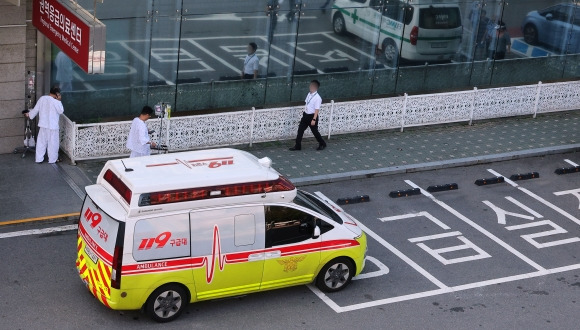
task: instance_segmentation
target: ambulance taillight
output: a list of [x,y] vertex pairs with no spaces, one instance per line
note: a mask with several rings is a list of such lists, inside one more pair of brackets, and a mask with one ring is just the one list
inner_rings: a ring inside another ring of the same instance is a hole
[[410,37],[409,37],[411,45],[417,45],[419,30],[418,26],[413,26],[410,33]]
[[111,287],[116,289],[120,289],[121,279],[122,260],[123,252],[123,247],[121,246],[116,246],[114,250],[114,254],[112,263],[111,282]]
[[104,176],[105,181],[109,183],[122,197],[129,205],[132,197],[132,192],[122,180],[109,169],[110,170],[107,170]]

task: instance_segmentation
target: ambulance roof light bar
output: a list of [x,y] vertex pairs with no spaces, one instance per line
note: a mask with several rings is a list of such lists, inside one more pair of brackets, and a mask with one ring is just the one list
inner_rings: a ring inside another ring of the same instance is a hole
[[130,204],[130,201],[132,197],[132,192],[120,178],[116,175],[110,170],[111,169],[107,170],[104,176],[105,181],[109,183],[123,198],[127,203],[128,204]]
[[147,193],[141,195],[139,202],[140,207],[189,201],[193,201],[217,198],[230,197],[258,194],[263,194],[273,192],[293,191],[295,187],[290,181],[281,175],[277,180],[233,184],[218,186],[193,188],[168,191]]

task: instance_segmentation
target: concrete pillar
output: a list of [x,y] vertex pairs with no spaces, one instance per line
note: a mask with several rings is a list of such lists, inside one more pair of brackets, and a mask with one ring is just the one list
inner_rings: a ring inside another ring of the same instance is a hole
[[25,76],[27,64],[27,25],[33,26],[26,22],[26,4],[22,0],[19,7],[11,1],[0,0],[0,53],[0,153],[9,153],[16,147],[23,146],[24,121],[21,112],[25,106]]

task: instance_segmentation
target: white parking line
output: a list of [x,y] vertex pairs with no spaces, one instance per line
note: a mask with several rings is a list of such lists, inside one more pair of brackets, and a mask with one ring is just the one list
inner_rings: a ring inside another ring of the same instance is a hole
[[209,50],[201,45],[197,42],[190,38],[186,39],[184,39],[205,53],[221,63],[222,64],[238,74],[240,74],[242,70],[241,65],[240,67],[236,67],[231,64],[220,57],[213,53]]
[[[270,45],[271,49],[274,49],[290,57],[290,58],[294,58],[295,61],[302,64],[311,69],[316,69],[319,74],[325,73],[314,66],[307,62],[290,53],[281,48],[274,45]],[[262,40],[267,41],[267,37],[261,37]]]
[[[135,50],[122,41],[118,41],[117,43],[127,50],[137,58],[143,62],[145,64],[149,66],[149,60],[144,58],[144,57]],[[169,80],[155,70],[150,68],[149,71],[151,73],[158,78],[162,80],[168,85],[175,85],[175,83]]]
[[565,159],[563,160],[573,166],[579,166],[578,164],[568,159]]
[[78,225],[66,225],[57,227],[53,227],[41,229],[36,229],[3,233],[0,234],[0,239],[7,238],[24,236],[35,235],[46,234],[58,232],[69,231],[78,229]]
[[[545,205],[577,224],[580,225],[580,220],[557,206],[551,203],[527,189],[520,186],[516,183],[504,177],[506,183],[511,185],[516,188]],[[496,176],[502,176],[501,174],[491,169],[488,169],[488,173],[489,172]]]
[[545,270],[545,268],[536,263],[500,239],[496,236],[468,218],[451,207],[450,206],[434,197],[433,195],[421,188],[410,180],[405,180],[405,182],[414,188],[419,188],[422,194],[429,198],[434,202],[464,222],[480,232],[496,243],[501,246],[532,267],[538,270]]

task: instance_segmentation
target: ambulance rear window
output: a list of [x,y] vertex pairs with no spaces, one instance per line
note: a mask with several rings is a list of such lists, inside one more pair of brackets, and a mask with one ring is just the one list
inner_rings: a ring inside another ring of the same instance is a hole
[[421,8],[419,12],[419,27],[427,29],[451,29],[456,28],[461,26],[461,21],[459,9],[458,7],[431,7],[429,8]]
[[305,207],[318,213],[322,214],[340,224],[344,223],[343,222],[340,216],[337,214],[328,206],[326,204],[315,197],[298,189],[296,198],[294,199],[294,203],[301,206]]

